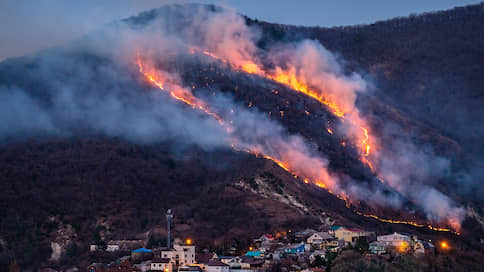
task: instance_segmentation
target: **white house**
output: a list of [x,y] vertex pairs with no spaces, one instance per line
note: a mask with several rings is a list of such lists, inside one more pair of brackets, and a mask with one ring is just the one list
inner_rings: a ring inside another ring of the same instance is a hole
[[321,244],[322,244],[324,240],[328,240],[333,239],[335,238],[327,232],[317,232],[313,234],[307,239],[307,243],[312,245]]
[[120,249],[120,245],[116,244],[114,244],[108,243],[107,248],[106,246],[106,251],[111,252],[119,251]]
[[388,246],[401,247],[403,243],[410,244],[412,241],[411,237],[406,235],[395,232],[395,233],[387,235],[378,236],[376,240],[383,243],[383,245]]
[[227,264],[218,260],[211,260],[206,267],[206,271],[209,272],[229,272],[230,270],[230,266]]
[[175,250],[180,253],[180,265],[190,265],[195,263],[195,246],[186,244],[183,245],[179,244],[175,244],[174,247]]
[[160,257],[163,258],[168,258],[170,259],[172,264],[176,266],[188,266],[194,264],[195,264],[195,247],[194,245],[184,244],[175,244],[172,250],[165,250],[161,251]]

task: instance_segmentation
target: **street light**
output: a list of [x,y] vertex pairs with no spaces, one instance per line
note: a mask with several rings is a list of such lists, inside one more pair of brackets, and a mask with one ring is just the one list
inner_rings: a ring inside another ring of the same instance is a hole
[[442,249],[448,249],[449,248],[449,244],[448,246],[447,242],[443,241],[444,242],[440,242],[442,243],[440,244]]

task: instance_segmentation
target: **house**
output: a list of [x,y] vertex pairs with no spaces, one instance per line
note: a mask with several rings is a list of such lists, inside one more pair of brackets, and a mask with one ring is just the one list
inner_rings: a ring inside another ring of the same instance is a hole
[[246,269],[250,269],[250,264],[246,262],[243,258],[239,257],[233,257],[235,258],[231,258],[227,263],[227,259],[221,259],[221,261],[229,265],[230,266],[230,270],[237,270]]
[[182,266],[178,268],[178,272],[189,272],[193,271],[198,272],[203,272],[202,268],[198,266],[194,265],[189,265],[187,266]]
[[377,241],[381,242],[386,246],[391,246],[398,247],[402,246],[403,243],[410,244],[412,241],[411,237],[400,233],[395,232],[392,234],[379,236],[377,237]]
[[180,253],[180,265],[190,265],[195,263],[195,246],[190,244],[175,244],[174,246],[174,250]]
[[106,251],[111,252],[119,251],[120,249],[120,245],[118,244],[113,244],[110,242],[109,242],[106,248]]
[[307,239],[307,243],[313,245],[317,245],[322,244],[324,240],[331,240],[335,238],[335,237],[331,235],[327,232],[317,232],[313,234]]
[[309,256],[309,260],[311,264],[315,261],[317,256],[321,257],[321,258],[325,259],[326,255],[325,257],[325,252],[323,251],[318,251],[320,250],[312,252]]
[[229,265],[225,263],[220,261],[221,260],[213,259],[215,260],[211,260],[206,267],[206,272],[228,272],[230,271],[230,267]]
[[385,246],[385,244],[383,242],[379,241],[375,241],[369,244],[369,251],[374,254],[380,255],[381,254],[386,253]]
[[144,272],[151,271],[151,265],[152,261],[150,260],[146,260],[148,261],[144,261],[138,264],[135,264],[133,265],[136,271]]
[[215,253],[205,252],[201,253],[196,253],[195,256],[195,263],[201,267],[202,269],[207,270],[207,266],[211,260],[217,259],[218,257]]
[[150,258],[153,256],[153,252],[151,250],[144,248],[139,248],[137,249],[132,251],[131,254],[131,258],[136,261],[145,260]]
[[305,230],[298,232],[295,233],[295,238],[299,240],[302,240],[310,236],[315,233],[316,233],[316,230],[310,229],[305,229]]
[[190,244],[174,244],[173,249],[167,250],[169,249],[161,250],[162,251],[157,250],[157,254],[154,255],[161,258],[170,258],[172,265],[176,266],[176,267],[180,266],[184,266],[191,265],[196,263],[195,258],[195,246]]
[[229,264],[233,259],[238,258],[240,257],[227,256],[223,256],[219,255],[217,259],[227,264]]
[[325,250],[336,253],[341,252],[343,248],[344,248],[347,246],[347,242],[343,241],[345,240],[340,240],[336,239],[334,240],[333,240],[329,243],[328,244],[324,249]]
[[372,235],[373,233],[358,229],[352,228],[338,227],[340,228],[335,229],[334,232],[334,236],[338,239],[344,240],[344,241],[348,242],[352,242],[356,240],[356,239],[360,237],[364,237]]
[[143,240],[112,240],[107,243],[107,246],[106,251],[130,251],[144,246],[145,244]]
[[171,263],[169,258],[156,258],[152,260],[150,266],[150,270],[155,271],[162,271],[167,272],[172,271],[172,268]]
[[289,254],[294,254],[303,253],[305,251],[306,247],[304,243],[300,243],[300,244],[291,245],[287,247],[284,248],[284,253]]
[[265,241],[265,243],[274,241],[274,237],[271,235],[269,234],[265,234],[263,235],[257,239],[256,239],[253,241],[257,244],[264,243]]
[[249,264],[250,269],[256,270],[261,269],[264,264],[265,264],[265,260],[264,259],[248,257],[246,256],[242,256],[241,258],[245,263]]
[[419,256],[427,254],[433,254],[435,251],[435,246],[429,242],[425,241],[417,240],[418,241],[414,243],[414,255]]
[[395,232],[395,233],[387,235],[378,236],[376,240],[384,244],[387,251],[396,251],[402,253],[406,253],[412,249],[413,248],[416,241],[413,240],[411,236],[404,234]]
[[245,255],[245,256],[249,257],[260,258],[261,258],[265,255],[260,251],[248,251]]

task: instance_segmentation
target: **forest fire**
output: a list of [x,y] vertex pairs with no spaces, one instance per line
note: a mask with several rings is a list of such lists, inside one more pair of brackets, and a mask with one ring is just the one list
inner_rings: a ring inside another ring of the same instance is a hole
[[205,103],[199,99],[195,97],[189,92],[183,88],[173,82],[169,82],[168,78],[164,76],[151,66],[146,65],[143,61],[139,55],[135,58],[140,72],[144,75],[146,79],[155,85],[161,90],[167,91],[169,86],[170,91],[168,91],[173,98],[184,103],[202,111],[209,115],[213,116],[220,124],[223,124],[223,119],[215,113],[209,110]]
[[382,218],[372,214],[366,214],[356,211],[354,212],[362,216],[375,219],[381,222],[395,224],[402,224],[409,225],[420,228],[427,228],[434,231],[445,232],[449,232],[453,233],[457,235],[460,235],[460,233],[451,229],[447,228],[444,228],[434,227],[430,225],[421,224],[411,221],[398,220],[394,220]]
[[[209,57],[230,65],[231,68],[240,70],[250,74],[254,74],[274,81],[287,86],[293,90],[304,94],[315,99],[330,109],[333,114],[344,121],[346,120],[361,131],[357,141],[362,155],[361,161],[369,167],[375,175],[375,171],[373,163],[368,159],[371,149],[369,133],[362,119],[351,114],[351,110],[346,110],[341,106],[336,103],[329,97],[323,95],[323,93],[309,87],[309,85],[305,80],[298,77],[294,68],[284,69],[277,67],[273,72],[265,72],[255,61],[249,60],[242,60],[241,63],[234,63],[206,50],[202,50],[191,46],[190,51],[191,54],[200,53]],[[328,133],[333,134],[332,130],[328,128]],[[273,91],[276,95],[278,93]]]
[[[234,131],[230,124],[232,121],[225,120],[209,108],[205,102],[196,97],[189,91],[179,85],[175,82],[171,81],[170,78],[159,72],[154,66],[150,65],[138,55],[136,61],[140,72],[144,75],[145,79],[155,85],[160,89],[168,92],[173,98],[205,113],[213,117],[229,132]],[[287,172],[297,178],[300,176],[292,169],[291,163],[279,158],[264,154],[257,148],[239,148],[235,145],[237,139],[233,139],[233,143],[231,145],[234,150],[246,152],[272,161]],[[350,200],[343,190],[336,193],[331,190],[332,187],[328,187],[329,178],[326,174],[327,180],[318,179],[314,180],[312,176],[301,176],[303,182],[307,184],[312,183],[326,190],[337,197],[345,201],[346,207],[351,208]],[[453,232],[451,233],[460,234],[450,229],[434,227],[430,225],[419,224],[411,221],[393,220],[382,218],[372,214],[364,214],[355,210],[354,212],[362,216],[376,219],[382,222],[396,224],[407,224],[415,227],[426,228],[436,231]],[[370,154],[371,147],[367,143],[369,139],[368,131],[365,127],[360,127],[363,133],[363,137],[362,144],[364,148],[362,160],[374,171],[373,165],[366,159]],[[302,90],[308,90],[305,85],[297,83],[297,81],[287,81],[297,85]],[[318,97],[320,102],[326,105],[323,98]],[[328,127],[327,132],[331,134],[334,132]],[[255,73],[259,73],[262,70],[254,69]],[[346,119],[343,113],[340,118]],[[285,77],[278,77],[280,79]]]

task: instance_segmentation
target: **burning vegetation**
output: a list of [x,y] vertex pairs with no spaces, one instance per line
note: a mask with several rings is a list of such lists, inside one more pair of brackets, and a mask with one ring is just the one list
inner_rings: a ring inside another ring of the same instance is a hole
[[[239,66],[235,66],[231,62],[205,50],[190,48],[190,55],[196,54],[197,52],[223,63],[234,69],[240,70],[249,74],[255,74],[288,86],[292,90],[302,93],[317,100],[323,105],[329,108],[336,117],[340,118],[342,123],[347,122],[360,129],[360,136],[357,136],[357,146],[360,146],[361,161],[368,166],[373,174],[377,175],[373,165],[369,159],[371,147],[368,143],[370,140],[368,129],[358,124],[363,123],[362,119],[356,114],[348,113],[343,113],[336,104],[321,95],[316,96],[314,91],[310,91],[306,85],[298,81],[294,74],[285,74],[278,66],[278,76],[272,76],[266,73],[254,62],[245,61]],[[215,118],[219,123],[229,133],[234,133],[233,120],[225,120],[207,106],[205,102],[193,95],[190,90],[179,85],[181,82],[171,83],[170,87],[166,84],[167,76],[152,66],[146,65],[147,61],[143,61],[138,52],[136,62],[140,71],[146,79],[162,90],[170,92],[171,96],[176,99]],[[292,168],[293,161],[292,158],[280,156],[281,152],[276,152],[277,156],[272,156],[264,153],[261,149],[247,143],[241,148],[236,145],[238,141],[236,136],[232,135],[230,145],[234,150],[247,152],[273,161],[283,169],[297,178],[300,177],[307,185],[310,181],[317,186],[325,189],[334,194],[333,190],[337,190],[336,196],[343,200],[347,203],[347,207],[350,208],[351,199],[344,190],[341,190],[330,175],[325,172],[323,178],[314,179],[314,175],[308,175],[306,168],[302,171]],[[440,231],[451,231],[451,229],[435,227],[410,221],[385,219],[373,214],[368,214],[357,211],[354,211],[360,215],[376,219],[382,222],[400,224],[406,224],[418,227],[427,227],[430,229]],[[327,130],[330,135],[334,133],[329,127]],[[384,182],[383,178],[377,177],[379,181]],[[248,107],[252,107],[252,102],[250,102]],[[282,118],[284,111],[280,111]],[[197,89],[193,85],[192,90]],[[320,171],[324,169],[318,169],[316,171]],[[229,110],[233,113],[233,109]]]
[[[388,171],[381,162],[389,159],[385,156],[380,156],[383,147],[379,146],[381,139],[370,133],[370,127],[361,115],[354,103],[359,92],[365,91],[366,82],[357,74],[345,75],[338,63],[337,59],[320,45],[311,41],[305,41],[295,44],[279,44],[264,50],[258,49],[254,41],[257,37],[253,29],[249,28],[239,16],[228,11],[212,13],[208,18],[202,11],[201,24],[197,27],[203,29],[200,33],[191,33],[191,25],[187,27],[188,36],[181,35],[181,43],[178,50],[171,49],[163,56],[173,56],[173,50],[177,52],[184,63],[193,59],[221,66],[230,71],[234,71],[282,85],[288,89],[304,95],[317,101],[339,121],[332,124],[328,122],[327,133],[340,139],[344,149],[349,141],[358,150],[360,162],[368,168],[375,180],[413,202],[426,213],[432,222],[451,226],[455,231],[459,231],[462,218],[462,210],[451,203],[444,204],[451,210],[435,209],[418,196],[409,191],[398,171]],[[285,170],[306,183],[312,183],[335,194],[350,206],[358,207],[361,200],[368,201],[367,196],[375,189],[365,188],[343,175],[329,172],[327,158],[312,151],[308,144],[308,140],[290,135],[281,128],[277,128],[278,133],[264,133],[266,137],[274,137],[273,141],[244,133],[262,125],[248,124],[239,120],[241,113],[246,118],[259,119],[258,115],[234,105],[228,110],[213,99],[195,96],[194,92],[200,92],[200,88],[207,89],[215,96],[216,82],[208,75],[205,86],[196,86],[192,83],[185,84],[177,69],[184,69],[182,63],[168,68],[171,72],[163,71],[161,63],[170,61],[158,54],[145,54],[151,50],[136,48],[136,60],[139,70],[147,80],[162,90],[168,91],[173,98],[213,117],[226,132],[226,144],[235,150],[247,152],[273,161]],[[369,201],[370,206],[402,206],[401,200],[396,197],[379,193],[378,203]],[[385,222],[403,223],[422,227],[428,225],[411,221],[385,219],[367,212],[357,213]],[[446,202],[451,200],[435,191],[422,186],[422,190]],[[284,118],[286,112],[279,108],[279,118]],[[272,94],[279,94],[278,90],[271,89]],[[247,108],[253,108],[254,104],[250,101]],[[434,229],[451,230],[444,228],[430,227]],[[270,110],[269,117],[274,116]],[[192,88],[184,88],[187,84]],[[166,39],[172,38],[171,33]]]

